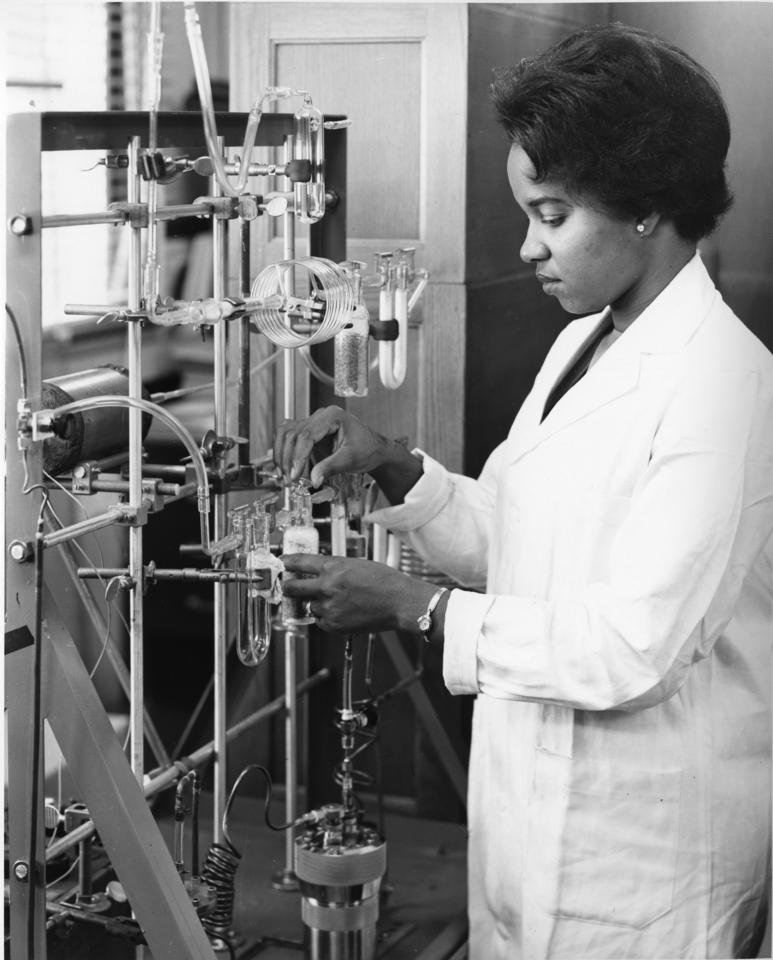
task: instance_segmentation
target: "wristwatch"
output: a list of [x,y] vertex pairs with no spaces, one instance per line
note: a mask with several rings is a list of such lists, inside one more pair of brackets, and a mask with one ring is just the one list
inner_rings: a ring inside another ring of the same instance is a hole
[[430,634],[433,627],[432,615],[441,597],[449,590],[445,587],[441,587],[432,597],[429,602],[425,612],[417,618],[417,624],[425,642],[429,642]]

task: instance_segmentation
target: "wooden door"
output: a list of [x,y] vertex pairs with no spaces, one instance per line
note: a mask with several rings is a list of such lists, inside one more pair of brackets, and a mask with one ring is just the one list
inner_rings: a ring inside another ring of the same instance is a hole
[[[352,411],[389,436],[406,436],[456,470],[462,463],[463,410],[466,129],[466,53],[467,13],[465,4],[238,3],[231,6],[231,109],[248,110],[267,85],[285,85],[310,91],[315,104],[326,114],[346,114],[353,122],[348,134],[347,183],[347,256],[372,264],[374,252],[415,246],[417,263],[430,271],[430,284],[417,311],[409,337],[409,373],[401,390],[386,391],[373,374],[369,397],[346,404]],[[261,221],[257,255],[267,262],[281,258],[281,244],[273,223]],[[299,229],[299,252],[303,252],[304,237]]]

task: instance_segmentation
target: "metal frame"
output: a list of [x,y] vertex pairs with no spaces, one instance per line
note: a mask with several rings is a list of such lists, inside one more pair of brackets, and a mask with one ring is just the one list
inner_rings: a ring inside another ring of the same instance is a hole
[[[145,714],[142,692],[142,590],[132,590],[130,617],[131,757],[129,765],[49,591],[42,598],[45,627],[36,650],[34,565],[8,561],[6,581],[6,699],[10,779],[8,813],[10,863],[21,865],[11,876],[11,960],[45,960],[45,857],[42,817],[38,818],[33,852],[28,845],[33,816],[29,799],[39,797],[43,763],[31,770],[33,726],[30,722],[35,654],[42,656],[41,714],[49,720],[91,815],[125,887],[154,955],[183,960],[214,955],[148,807],[143,787]],[[8,118],[7,217],[26,218],[22,235],[8,228],[8,302],[17,319],[26,363],[26,398],[34,411],[40,408],[41,370],[41,260],[40,157],[43,151],[84,149],[129,151],[134,158],[147,139],[148,114],[143,112],[21,114]],[[40,502],[36,494],[23,495],[24,465],[16,449],[16,403],[23,391],[13,358],[17,348],[9,342],[6,387],[7,486],[6,523],[8,542],[32,540]],[[310,253],[336,260],[345,259],[345,129],[328,138],[326,173],[328,188],[340,198],[337,207],[311,230]],[[219,836],[226,782],[225,747],[231,733],[225,726],[225,644],[223,584],[215,584],[215,740],[204,752],[214,757],[216,773],[215,834]],[[157,147],[198,147],[204,142],[199,114],[159,113]],[[142,505],[140,413],[131,410],[129,505]],[[292,115],[265,114],[260,128],[257,146],[281,146],[292,133]],[[131,225],[129,308],[139,307],[141,267],[141,227]],[[130,395],[138,396],[141,389],[141,326],[128,323]],[[224,392],[226,341],[217,341],[215,429],[226,434]],[[215,219],[215,296],[225,295],[226,262],[225,221]],[[222,112],[216,117],[224,146],[240,145],[248,115]],[[143,582],[142,526],[130,526],[130,571],[136,583]],[[294,735],[287,748],[297,768],[296,683],[284,696],[288,735],[293,724]],[[40,444],[33,444],[26,455],[30,484],[42,482]],[[132,203],[140,197],[135,164],[130,166],[127,196]],[[215,534],[223,525],[226,494],[219,494],[215,506]],[[295,680],[295,645],[287,643],[286,666],[291,662]],[[311,687],[311,677],[300,684],[303,690]],[[319,670],[314,683],[325,678]]]

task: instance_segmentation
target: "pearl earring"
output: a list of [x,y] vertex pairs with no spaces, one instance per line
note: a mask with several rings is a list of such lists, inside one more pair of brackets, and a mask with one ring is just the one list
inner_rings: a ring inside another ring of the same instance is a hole
[[636,229],[639,235],[642,237],[644,236],[645,227],[644,223],[641,223],[641,222],[636,225]]

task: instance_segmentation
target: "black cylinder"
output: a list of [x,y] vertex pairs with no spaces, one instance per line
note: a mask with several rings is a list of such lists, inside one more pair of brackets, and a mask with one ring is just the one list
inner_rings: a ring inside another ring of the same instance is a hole
[[[128,448],[129,432],[129,407],[104,407],[71,414],[66,417],[64,427],[57,436],[43,441],[43,469],[53,476],[61,473],[79,462],[104,458]],[[46,380],[41,383],[42,406],[46,409],[53,409],[73,401],[108,395],[128,396],[128,370],[119,366],[107,364],[99,367]],[[151,415],[143,412],[142,419],[142,437],[146,436],[151,424]],[[149,393],[143,389],[143,399],[150,399]]]

